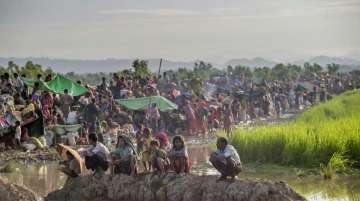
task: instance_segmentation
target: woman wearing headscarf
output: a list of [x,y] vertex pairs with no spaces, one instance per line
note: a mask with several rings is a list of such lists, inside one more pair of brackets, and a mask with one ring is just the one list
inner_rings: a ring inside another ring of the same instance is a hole
[[124,135],[119,135],[118,138],[117,145],[115,151],[111,153],[112,159],[112,163],[114,166],[114,173],[117,174],[128,174],[126,175],[136,174],[136,153],[134,147],[131,142],[131,141],[128,137]]

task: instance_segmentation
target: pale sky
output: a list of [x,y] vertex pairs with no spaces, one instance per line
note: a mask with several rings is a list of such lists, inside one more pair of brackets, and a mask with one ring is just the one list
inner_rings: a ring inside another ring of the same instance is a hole
[[360,58],[360,0],[178,0],[0,0],[0,57],[31,57],[72,58],[89,59],[118,58],[165,58],[175,60],[185,60],[204,59],[217,62],[233,58],[250,58],[260,56],[270,59],[278,60],[297,59],[318,55],[341,56]]

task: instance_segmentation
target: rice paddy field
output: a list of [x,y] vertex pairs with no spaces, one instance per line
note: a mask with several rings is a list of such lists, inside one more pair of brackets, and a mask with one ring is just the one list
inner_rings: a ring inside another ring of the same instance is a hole
[[273,163],[284,165],[306,167],[318,167],[321,165],[333,164],[338,168],[349,166],[356,168],[360,168],[360,90],[353,90],[342,94],[325,103],[320,104],[299,115],[295,120],[287,123],[275,125],[261,126],[249,129],[243,128],[236,129],[233,136],[230,140],[240,154],[243,162],[250,162]]

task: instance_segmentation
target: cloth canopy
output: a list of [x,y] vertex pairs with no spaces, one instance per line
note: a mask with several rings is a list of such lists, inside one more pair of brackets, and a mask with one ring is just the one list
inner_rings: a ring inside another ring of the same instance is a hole
[[[69,94],[69,95],[74,96],[78,96],[88,92],[88,89],[69,79],[59,74],[57,74],[52,80],[47,82],[42,82],[44,81],[39,82],[40,88],[41,90],[48,91],[58,94],[64,94],[64,90],[68,88]],[[26,85],[33,87],[34,85],[37,81],[27,78],[21,78]]]
[[59,74],[55,76],[55,78],[48,82],[46,82],[46,84],[51,91],[58,94],[63,94],[65,89],[68,89],[69,93],[69,95],[74,96],[78,96],[88,92],[88,89],[69,79]]
[[178,106],[174,103],[164,97],[160,96],[151,96],[147,97],[134,98],[126,99],[119,99],[115,100],[116,103],[124,106],[127,108],[132,110],[136,110],[147,109],[148,105],[154,103],[156,103],[160,111],[165,111],[174,110],[178,108]]

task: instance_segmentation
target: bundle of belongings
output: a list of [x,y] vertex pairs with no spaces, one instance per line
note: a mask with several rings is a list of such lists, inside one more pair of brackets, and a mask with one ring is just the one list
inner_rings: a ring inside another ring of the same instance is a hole
[[8,95],[1,95],[0,98],[0,137],[10,132],[11,130],[11,126],[14,125],[14,124],[16,120],[14,116],[12,114],[13,111],[15,111],[13,97],[12,97]]
[[1,137],[7,133],[9,133],[11,128],[11,126],[8,121],[7,121],[5,117],[0,117],[0,137]]

